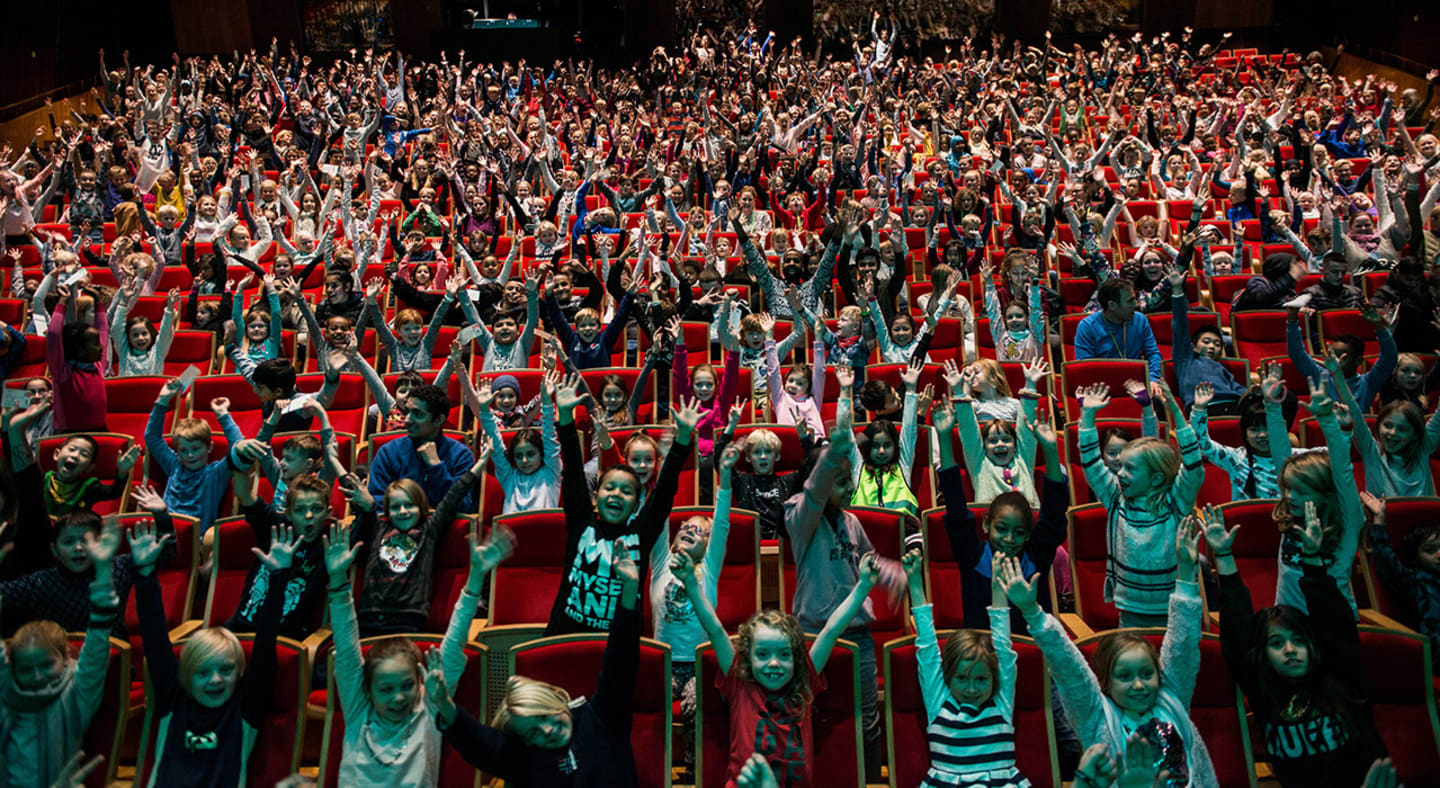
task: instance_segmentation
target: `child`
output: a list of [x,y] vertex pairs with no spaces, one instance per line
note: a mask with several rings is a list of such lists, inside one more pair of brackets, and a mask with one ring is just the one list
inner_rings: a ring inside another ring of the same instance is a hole
[[639,277],[632,279],[624,297],[620,301],[611,320],[602,331],[599,311],[592,308],[583,308],[577,312],[573,328],[564,315],[552,290],[553,274],[547,280],[545,301],[551,327],[562,342],[568,355],[579,370],[611,366],[615,344],[629,321],[635,295],[643,283],[643,278]]
[[1208,751],[1189,715],[1189,708],[1199,670],[1201,624],[1204,613],[1197,580],[1199,524],[1189,515],[1177,529],[1175,590],[1170,599],[1165,635],[1159,655],[1141,634],[1118,630],[1101,637],[1090,664],[1065,633],[1058,620],[1043,611],[1036,601],[1036,584],[1027,580],[1018,558],[1007,559],[997,573],[1011,603],[1019,608],[1051,671],[1067,717],[1083,741],[1119,747],[1135,732],[1149,740],[1170,773],[1170,786],[1219,786]]
[[[1440,444],[1440,408],[1426,420],[1420,406],[1405,400],[1392,401],[1381,408],[1376,421],[1377,440],[1359,416],[1363,411],[1348,386],[1336,386],[1340,399],[1356,421],[1351,440],[1364,461],[1366,490],[1385,497],[1402,496],[1429,496],[1434,494],[1435,487],[1429,457]],[[1326,365],[1333,379],[1341,379],[1341,364],[1332,347],[1326,351]]]
[[[733,481],[735,506],[755,513],[762,540],[777,539],[783,524],[785,502],[800,491],[809,474],[810,462],[806,462],[801,468],[785,475],[777,474],[777,466],[781,456],[782,444],[780,437],[769,429],[759,428],[750,432],[736,448],[743,453],[751,471],[735,473]],[[729,446],[744,406],[732,406],[729,422],[725,430],[715,439],[715,450],[720,457]],[[813,442],[807,426],[800,422],[796,427],[802,450],[808,458]]]
[[[1384,755],[1386,749],[1376,729],[1369,700],[1369,669],[1362,656],[1354,618],[1337,586],[1326,573],[1321,549],[1322,529],[1313,502],[1306,505],[1305,526],[1297,534],[1307,555],[1300,585],[1307,602],[1308,614],[1282,604],[1256,612],[1232,551],[1239,526],[1226,531],[1223,514],[1210,506],[1205,513],[1205,538],[1213,550],[1221,591],[1220,641],[1229,671],[1241,688],[1264,735],[1264,750],[1277,778],[1285,785],[1361,785],[1373,760]],[[1384,538],[1383,502],[1379,502],[1378,538]]]
[[158,335],[150,319],[144,316],[128,317],[136,292],[122,288],[117,296],[118,301],[114,322],[124,326],[124,330],[111,335],[117,356],[115,371],[117,377],[164,374],[164,362],[174,336],[179,291],[173,288],[169,291]]
[[[141,524],[129,538],[140,580],[136,584],[137,609],[144,643],[146,667],[152,690],[148,705],[159,722],[149,787],[181,785],[246,786],[248,760],[270,705],[278,665],[276,655],[276,626],[283,594],[279,588],[260,589],[265,604],[255,619],[257,625],[248,661],[239,640],[225,627],[207,627],[188,637],[177,660],[167,628],[163,599],[154,572],[164,541],[149,525]],[[266,552],[252,547],[260,563],[279,574],[290,569],[301,536],[287,526],[278,529]]]
[[[22,564],[24,529],[16,535],[16,549],[5,552],[11,565],[19,565],[27,573],[0,584],[0,598],[4,600],[4,631],[13,631],[15,623],[44,619],[53,621],[69,632],[85,631],[90,613],[89,586],[99,570],[86,547],[91,540],[102,535],[102,519],[92,511],[80,509],[57,516],[44,532],[45,548],[55,565],[30,572],[29,567],[41,564],[38,560],[28,566]],[[152,486],[135,487],[133,497],[139,510],[149,512],[161,533],[173,533],[173,522],[162,499]],[[107,570],[111,577],[113,590],[123,607],[126,603],[135,578],[133,559],[121,554]],[[117,637],[128,637],[124,620],[121,616],[114,623],[112,631]],[[161,560],[168,560],[173,551],[171,545]]]
[[1107,538],[1109,545],[1104,596],[1118,607],[1121,627],[1164,626],[1166,603],[1174,588],[1173,566],[1162,546],[1172,542],[1182,517],[1193,509],[1203,479],[1198,442],[1169,390],[1162,387],[1165,403],[1178,427],[1175,434],[1180,450],[1156,438],[1139,438],[1129,443],[1119,454],[1119,472],[1111,471],[1101,460],[1094,414],[1109,402],[1109,385],[1097,384],[1076,391],[1082,410],[1078,439],[1087,482],[1108,513]]
[[[328,372],[335,352],[352,345],[358,348],[362,346],[368,312],[361,311],[359,323],[342,314],[332,314],[325,317],[323,326],[303,295],[295,293],[295,297],[305,323],[311,346],[311,352],[315,353],[317,369],[322,372]],[[343,363],[336,371],[354,371],[348,359],[339,359]],[[452,295],[447,292],[446,299]]]
[[[167,442],[163,433],[165,416],[173,398],[184,389],[178,378],[169,381],[162,387],[147,421],[145,436],[146,451],[166,476],[164,498],[172,513],[194,517],[198,520],[201,533],[207,532],[216,517],[230,476],[230,465],[225,457],[210,463],[209,458],[212,448],[212,432],[209,423],[197,418],[177,419],[172,429],[174,448]],[[211,400],[210,407],[221,427],[228,445],[235,448],[243,439],[243,435],[229,413],[229,398],[220,397]]]
[[[1276,603],[1306,612],[1306,600],[1300,589],[1305,550],[1297,532],[1307,502],[1315,502],[1323,535],[1320,548],[1323,555],[1325,568],[1349,603],[1353,613],[1357,608],[1350,585],[1351,573],[1364,524],[1364,514],[1352,465],[1348,458],[1348,439],[1335,414],[1335,405],[1318,380],[1311,379],[1310,401],[1299,403],[1314,415],[1325,439],[1327,451],[1313,451],[1290,454],[1279,467],[1279,493],[1273,516],[1281,535],[1278,561]],[[1343,458],[1337,463],[1331,458]]]
[[[39,410],[33,406],[12,419],[9,426],[12,457],[13,480],[22,497],[38,490],[46,514],[55,517],[71,511],[88,510],[97,503],[121,498],[129,481],[130,471],[141,455],[139,447],[133,445],[116,459],[116,477],[106,482],[91,474],[99,451],[99,444],[90,435],[76,434],[66,437],[51,455],[56,469],[41,473],[23,433],[33,413]],[[48,399],[42,407],[48,406]]]
[[837,367],[841,365],[848,366],[854,370],[857,380],[863,386],[866,367],[873,343],[861,336],[861,325],[865,315],[858,306],[848,305],[839,310],[836,329],[832,332],[823,320],[808,320],[815,330],[817,340],[825,342],[827,357],[835,360]]
[[693,445],[699,412],[694,402],[685,402],[675,411],[676,439],[661,469],[653,493],[644,496],[641,476],[628,465],[610,466],[599,477],[593,499],[587,481],[573,412],[584,398],[578,391],[579,377],[572,374],[556,385],[557,430],[561,455],[561,483],[567,535],[563,565],[567,567],[547,622],[546,635],[610,630],[614,619],[629,617],[616,612],[616,604],[633,611],[633,606],[622,604],[613,578],[618,560],[639,558],[643,574],[652,546],[666,528],[682,468]]
[[701,419],[697,428],[697,446],[700,457],[707,458],[713,455],[713,440],[715,429],[725,423],[731,406],[736,399],[739,382],[740,353],[726,350],[724,368],[718,380],[713,366],[707,363],[698,365],[691,371],[688,362],[688,350],[682,341],[676,340],[672,374],[672,396],[681,403],[692,396],[696,399],[701,413]]
[[817,338],[813,345],[813,364],[798,363],[792,366],[781,381],[779,350],[771,335],[767,334],[765,350],[767,388],[771,407],[771,417],[776,423],[798,425],[804,421],[810,431],[816,434],[823,434],[825,430],[820,404],[825,388],[826,362],[825,343]]
[[304,407],[306,401],[315,400],[326,408],[332,403],[340,383],[340,369],[349,359],[350,349],[332,352],[320,391],[315,393],[296,391],[296,370],[288,359],[274,358],[255,364],[240,354],[238,346],[232,343],[226,346],[227,355],[236,366],[237,371],[249,382],[255,395],[260,400],[262,415],[269,421],[277,410],[281,413],[274,427],[275,432],[308,431],[311,424],[311,417]]
[[[1037,424],[1035,431],[1046,449],[1046,471],[1038,523],[1034,519],[1032,506],[1025,496],[1014,490],[1000,493],[991,500],[982,525],[987,541],[978,540],[974,515],[966,501],[959,468],[954,460],[951,436],[957,417],[950,408],[936,409],[933,417],[940,459],[937,475],[937,486],[944,494],[946,511],[943,522],[961,573],[964,626],[971,629],[984,629],[989,616],[983,610],[984,590],[992,576],[988,572],[992,556],[1020,558],[1029,575],[1039,574],[1042,583],[1055,560],[1056,552],[1066,539],[1069,494],[1064,465],[1059,458],[1053,429],[1046,423]],[[1022,635],[1028,632],[1018,614],[1012,617],[1011,628]]]
[[[767,313],[749,314],[741,318],[738,332],[732,333],[729,329],[731,318],[730,301],[725,301],[717,316],[717,335],[722,346],[729,352],[740,353],[740,366],[751,369],[754,383],[752,394],[758,408],[768,393],[768,379],[763,373],[766,368],[766,341],[774,342],[774,331],[775,319]],[[777,358],[786,358],[805,339],[804,324],[801,320],[788,335],[775,345]],[[677,334],[676,346],[683,344],[683,334]]]
[[243,298],[232,298],[232,320],[238,326],[243,326],[243,334],[239,346],[239,352],[255,364],[279,357],[282,350],[282,308],[276,288],[274,274],[267,274],[262,278],[261,291],[266,299],[266,307],[252,306],[248,313],[242,313]]
[[[1019,393],[1023,414],[1018,421],[991,419],[982,423],[978,421],[970,398],[964,394],[979,380],[979,369],[973,365],[961,376],[957,376],[953,361],[945,369],[946,380],[951,386],[951,397],[955,422],[958,426],[965,465],[975,491],[974,498],[976,504],[987,504],[1004,492],[1019,492],[1034,509],[1040,505],[1033,478],[1036,437],[1041,434],[1042,422],[1036,420],[1039,382],[1045,378],[1048,370],[1044,361],[1024,365],[1027,386]],[[1047,419],[1043,424],[1047,464],[1058,462],[1054,432]]]
[[[815,694],[826,689],[822,674],[838,639],[867,603],[867,596],[881,573],[877,556],[868,552],[858,560],[858,580],[825,620],[824,624],[807,651],[804,631],[796,617],[773,609],[756,613],[740,627],[736,644],[732,643],[695,574],[693,559],[682,551],[671,557],[670,570],[679,578],[713,647],[721,675],[716,683],[730,707],[730,752],[726,781],[733,786],[743,763],[756,753],[765,757],[787,786],[810,786],[814,759],[812,708]],[[865,649],[874,647],[860,645],[862,660]]]
[[[457,708],[450,697],[441,664],[432,657],[427,671],[425,693],[436,713],[436,724],[450,744],[474,767],[516,785],[635,785],[638,781],[631,741],[631,700],[638,670],[641,617],[638,611],[640,570],[632,559],[622,557],[612,566],[620,609],[607,639],[595,696],[591,700],[573,699],[564,689],[518,675],[510,677],[491,726],[481,724],[466,710]],[[629,548],[619,544],[612,549],[622,553]]]
[[[1003,420],[1018,425],[1021,417],[1021,400],[1012,395],[1008,378],[999,362],[993,359],[981,358],[968,365],[962,370],[976,416],[980,421]],[[945,374],[947,381],[956,373],[950,369],[956,363],[949,359]]]
[[1015,766],[1014,698],[1017,658],[1010,639],[1010,609],[997,570],[1005,559],[1001,552],[993,555],[988,633],[981,629],[961,629],[948,636],[942,651],[938,643],[931,605],[926,600],[922,553],[917,548],[906,552],[903,563],[908,580],[912,612],[916,627],[916,658],[919,665],[919,680],[926,711],[926,733],[931,764],[924,785],[1004,785],[1028,788],[1029,784]]
[[984,288],[986,309],[997,359],[1001,361],[1017,361],[1040,357],[1044,351],[1047,338],[1041,288],[1036,282],[1026,286],[1028,301],[1013,299],[1002,309],[999,296],[994,285],[992,268],[987,264],[981,268],[980,278]]
[[242,441],[236,449],[236,453],[248,461],[255,461],[272,486],[272,510],[282,515],[289,484],[301,475],[314,474],[327,484],[333,484],[345,471],[340,462],[335,432],[323,405],[316,399],[304,400],[299,412],[307,418],[313,415],[320,419],[321,427],[318,437],[311,434],[296,435],[286,442],[278,462],[269,444],[283,415],[280,408],[272,408],[262,425],[255,439]]
[[[794,616],[805,631],[816,632],[828,626],[841,598],[840,590],[856,582],[861,573],[861,556],[873,549],[857,517],[844,509],[851,505],[854,481],[851,469],[856,448],[852,429],[840,425],[838,417],[828,445],[806,482],[803,491],[786,502],[785,529],[797,559]],[[842,636],[858,645],[860,661],[860,692],[867,751],[867,763],[878,764],[879,721],[873,639],[868,627],[874,618],[871,602],[862,595],[863,607]],[[895,599],[904,575],[895,561],[880,559],[878,571]]]
[[456,297],[460,282],[456,278],[454,288],[448,285],[440,308],[436,309],[428,325],[424,321],[423,314],[414,309],[401,309],[395,314],[393,331],[385,322],[377,304],[377,297],[381,288],[380,280],[372,281],[366,289],[366,307],[368,318],[375,323],[377,334],[390,360],[390,371],[395,372],[426,370],[431,369],[433,348],[439,337],[439,329],[445,316]]
[[[670,646],[672,655],[671,674],[672,695],[681,701],[680,721],[686,733],[687,753],[693,753],[694,721],[697,688],[695,659],[697,648],[709,639],[693,604],[685,591],[683,578],[671,569],[672,558],[681,559],[688,565],[709,604],[716,604],[719,579],[725,555],[730,520],[732,471],[741,454],[737,447],[727,447],[717,462],[717,484],[713,518],[697,515],[680,524],[672,543],[657,539],[650,555],[649,597],[656,639]],[[693,758],[687,754],[685,764],[693,766]]]
[[524,328],[520,327],[516,314],[512,312],[496,312],[488,328],[474,312],[474,307],[467,294],[461,301],[461,305],[471,323],[479,327],[478,341],[483,354],[482,371],[528,368],[538,317],[538,299],[539,279],[533,272],[525,281],[526,307]]
[[46,335],[46,352],[48,371],[54,387],[53,412],[55,432],[105,432],[107,403],[104,379],[108,372],[104,349],[108,341],[108,324],[104,309],[97,308],[95,294],[87,292],[77,299],[76,311],[84,311],[86,301],[94,317],[94,326],[80,320],[68,321],[72,292],[68,286],[59,285],[55,288],[59,298],[53,310]]
[[[264,561],[255,563],[247,574],[239,605],[225,625],[230,631],[255,632],[261,615],[265,613],[268,588],[283,587],[283,602],[270,612],[274,619],[271,623],[282,636],[304,639],[319,623],[324,577],[324,557],[320,537],[331,516],[331,486],[312,475],[299,476],[290,483],[281,515],[271,511],[269,504],[255,494],[255,462],[248,452],[238,450],[231,453],[236,501],[258,547],[266,548],[286,533],[294,532],[295,538],[291,550],[294,561],[279,570]],[[373,512],[362,509],[356,513],[356,527],[367,533],[373,528]]]
[[494,397],[490,381],[482,381],[474,399],[482,427],[491,444],[500,449],[494,458],[495,475],[504,491],[503,513],[558,507],[561,485],[560,448],[556,433],[554,413],[555,378],[548,377],[541,398],[540,430],[530,427],[522,428],[507,445],[490,407]]
[[[852,441],[850,461],[854,490],[850,505],[875,506],[901,510],[911,515],[918,514],[919,507],[911,486],[915,445],[917,437],[917,398],[916,389],[923,362],[916,361],[901,374],[906,391],[900,431],[896,431],[892,422],[883,418],[870,422],[864,430],[866,445],[864,451]],[[841,387],[836,414],[836,429],[852,430],[853,414],[852,400],[853,372],[847,367],[839,366],[834,370]]]
[[[1438,646],[1437,637],[1440,633],[1440,525],[1428,523],[1413,527],[1403,540],[1398,551],[1392,543],[1386,525],[1386,500],[1362,491],[1359,496],[1371,520],[1370,530],[1377,573],[1387,589],[1400,606],[1401,620],[1407,623],[1418,622],[1416,629],[1430,638],[1433,648]],[[1432,660],[1432,670],[1440,671],[1440,661]]]
[[[1195,387],[1190,420],[1204,458],[1226,473],[1232,484],[1232,501],[1278,497],[1276,471],[1290,452],[1288,432],[1282,409],[1285,394],[1279,363],[1266,366],[1261,397],[1246,393],[1240,400],[1240,427],[1244,444],[1238,448],[1219,445],[1211,441],[1208,429],[1208,407],[1214,396],[1214,387],[1208,383],[1201,383]],[[1280,445],[1272,446],[1271,435]]]
[[1380,390],[1379,401],[1382,406],[1397,400],[1404,400],[1414,403],[1423,410],[1427,410],[1429,406],[1428,392],[1431,387],[1431,375],[1427,375],[1424,361],[1417,353],[1403,352],[1397,355],[1395,372]]
[[[433,703],[422,688],[427,667],[416,644],[406,637],[389,637],[372,644],[368,654],[362,654],[360,640],[364,627],[358,625],[348,574],[362,543],[351,544],[349,527],[335,522],[324,539],[335,661],[335,682],[341,708],[347,720],[339,770],[340,786],[438,785],[441,734],[426,702]],[[476,535],[471,535],[470,570],[466,585],[457,599],[442,643],[428,652],[429,667],[442,673],[447,687],[458,681],[466,666],[465,645],[485,578],[513,549],[513,534],[500,526],[483,544]],[[375,545],[362,594],[370,597],[376,570],[414,557],[413,551],[394,541],[394,535]],[[407,565],[426,578],[430,573],[429,561]]]
[[84,735],[103,698],[110,648],[109,635],[122,607],[112,587],[110,562],[121,540],[119,526],[112,519],[100,534],[85,532],[84,549],[95,566],[95,579],[89,583],[89,612],[84,641],[78,656],[72,656],[64,626],[49,620],[32,620],[20,627],[8,642],[0,642],[0,748],[5,758],[7,785],[49,785],[58,778],[72,755],[84,744]]

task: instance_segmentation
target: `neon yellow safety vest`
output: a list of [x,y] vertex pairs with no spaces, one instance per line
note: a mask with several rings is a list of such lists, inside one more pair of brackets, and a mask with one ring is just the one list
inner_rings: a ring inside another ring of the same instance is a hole
[[866,506],[874,506],[883,508],[901,510],[914,515],[918,514],[918,501],[906,482],[899,464],[897,463],[885,470],[864,469],[856,489],[852,495],[851,505]]

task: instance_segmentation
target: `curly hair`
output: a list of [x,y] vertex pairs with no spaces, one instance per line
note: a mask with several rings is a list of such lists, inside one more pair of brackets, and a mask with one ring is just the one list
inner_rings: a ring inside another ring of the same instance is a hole
[[751,668],[751,656],[756,630],[763,626],[779,631],[788,641],[794,655],[796,666],[789,681],[781,691],[788,710],[796,714],[807,712],[813,700],[811,690],[813,665],[808,658],[808,645],[803,631],[797,619],[792,615],[773,609],[767,609],[755,614],[739,627],[735,647],[735,659],[740,661],[738,667],[742,679],[748,682],[755,680]]

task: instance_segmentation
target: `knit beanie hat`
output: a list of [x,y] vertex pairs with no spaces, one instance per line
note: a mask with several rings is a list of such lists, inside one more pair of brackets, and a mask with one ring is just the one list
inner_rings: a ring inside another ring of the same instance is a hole
[[497,393],[502,389],[509,388],[516,392],[517,397],[520,393],[520,385],[517,378],[509,374],[499,376],[492,381],[491,386],[492,392]]

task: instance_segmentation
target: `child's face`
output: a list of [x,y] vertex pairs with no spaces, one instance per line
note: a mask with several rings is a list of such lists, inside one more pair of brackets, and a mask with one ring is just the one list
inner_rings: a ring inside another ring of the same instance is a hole
[[1404,452],[1413,442],[1416,436],[1414,431],[1408,421],[1397,412],[1393,412],[1385,417],[1377,426],[1381,446],[1386,454],[1393,455]]
[[550,228],[541,228],[537,234],[537,239],[541,244],[550,245],[556,241],[557,235],[557,230]]
[[508,413],[514,411],[518,404],[518,394],[515,389],[507,387],[494,391],[493,408],[502,412]]
[[287,257],[277,257],[273,264],[272,271],[277,279],[286,279],[294,274],[293,261]]
[[587,344],[594,342],[599,335],[601,330],[598,320],[589,316],[577,319],[575,329],[581,340]]
[[39,403],[51,390],[47,382],[42,379],[36,379],[26,383],[24,390],[28,398],[31,405]]
[[1396,383],[1402,390],[1420,392],[1425,374],[1425,369],[1423,363],[1408,359],[1399,363],[1394,374]]
[[749,658],[751,675],[758,684],[768,692],[779,692],[789,684],[794,674],[796,657],[789,638],[780,630],[764,625],[757,625],[754,630]]
[[367,689],[370,701],[378,716],[386,722],[399,723],[406,721],[413,714],[420,686],[415,665],[409,656],[396,654],[379,662],[373,669]]
[[707,371],[701,370],[694,373],[692,387],[695,394],[702,402],[709,402],[715,396],[716,383],[714,375]]
[[334,317],[327,321],[325,328],[326,340],[332,347],[344,347],[348,346],[353,335],[349,321],[339,317]]
[[247,339],[253,343],[260,343],[265,341],[269,338],[270,328],[267,320],[257,318],[252,318],[246,325],[245,329]]
[[853,313],[845,312],[838,317],[837,324],[837,334],[845,339],[859,334],[859,319]]
[[131,326],[127,331],[127,339],[132,351],[133,352],[142,353],[149,350],[154,341],[154,335],[150,329],[143,324],[138,323]]
[[337,277],[326,278],[324,285],[325,298],[331,303],[336,304],[343,304],[349,297],[349,292],[345,287],[341,279]]
[[1009,506],[998,511],[986,524],[986,531],[990,545],[994,551],[1010,556],[1018,556],[1023,550],[1028,540],[1030,531],[1030,523],[1024,521],[1022,513]]
[[187,470],[199,470],[207,464],[211,446],[208,442],[181,438],[177,438],[174,447],[183,468]]
[[1309,643],[1305,635],[1272,622],[1269,626],[1265,648],[1265,654],[1272,670],[1282,678],[1292,681],[1302,680],[1307,674],[1309,666]]
[[1223,342],[1219,336],[1210,332],[1205,332],[1194,342],[1193,349],[1197,357],[1215,360],[1221,357],[1223,350]]
[[1431,573],[1440,574],[1440,534],[1433,534],[1418,546],[1416,553],[1417,562],[1421,568]]
[[403,324],[397,327],[397,333],[400,339],[405,345],[413,347],[418,346],[423,338],[425,331],[425,326],[417,322],[411,321]]
[[768,445],[756,444],[747,447],[746,452],[752,471],[757,475],[769,475],[774,473],[776,462],[778,458],[778,452]]
[[961,660],[956,665],[955,673],[947,678],[947,687],[952,697],[960,703],[976,707],[982,706],[989,700],[993,693],[994,678],[988,665],[982,661]]
[[1109,689],[1110,698],[1121,710],[1137,714],[1144,714],[1153,709],[1160,689],[1160,678],[1157,666],[1149,651],[1138,646],[1132,646],[1115,660],[1111,670]]
[[508,727],[509,732],[519,738],[529,746],[541,749],[559,750],[568,746],[572,735],[573,724],[569,713],[552,715],[534,715],[524,716],[516,715],[511,717]]
[[691,519],[684,522],[677,530],[672,546],[672,551],[685,553],[698,564],[702,561],[708,546],[709,534],[708,530],[703,523]]
[[627,400],[627,394],[623,389],[613,383],[604,387],[601,394],[602,403],[606,413],[617,413],[623,409]]
[[492,326],[492,332],[494,340],[498,343],[507,345],[514,342],[518,335],[518,327],[514,318],[497,318]]
[[89,532],[87,528],[75,526],[69,526],[59,529],[51,548],[60,567],[73,573],[84,573],[90,569],[93,563],[86,549],[86,536]]
[[214,655],[199,664],[192,675],[189,690],[192,697],[203,706],[209,708],[218,708],[228,702],[235,692],[240,676],[239,666],[232,655],[227,653]]
[[393,489],[386,495],[386,509],[388,518],[395,527],[400,530],[410,530],[419,522],[420,508],[403,489]]
[[757,330],[748,330],[743,332],[743,340],[746,346],[753,350],[759,350],[763,349],[765,336],[763,331]]
[[1146,468],[1141,455],[1136,452],[1122,452],[1118,458],[1119,468],[1116,472],[1123,496],[1130,498],[1142,497],[1147,494],[1153,489],[1155,482],[1154,478],[1155,474]]
[[94,451],[92,445],[88,441],[75,439],[67,442],[55,450],[53,457],[56,464],[57,475],[63,480],[69,481],[81,478],[90,470],[94,461]]
[[526,441],[515,445],[513,452],[513,465],[520,474],[528,475],[536,472],[543,466],[543,457],[541,448],[532,442]]
[[626,523],[639,502],[639,489],[634,478],[628,474],[621,472],[613,472],[602,478],[596,495],[597,517],[603,522],[613,525]]
[[202,304],[197,307],[196,313],[197,319],[197,323],[204,325],[212,324],[217,319],[217,311],[214,306],[206,304]]
[[655,448],[647,442],[641,441],[632,446],[626,456],[626,462],[639,475],[641,483],[648,483],[652,475],[657,460]]
[[281,478],[288,482],[300,475],[316,471],[318,463],[307,456],[305,452],[298,448],[287,445],[282,451],[281,464]]
[[875,434],[870,441],[869,455],[870,463],[875,466],[887,466],[896,459],[898,448],[895,442],[888,433],[882,431]]
[[286,512],[291,525],[298,529],[306,542],[317,538],[330,513],[329,502],[323,494],[312,492],[297,493],[293,506]]
[[898,319],[890,326],[890,335],[893,343],[902,346],[907,345],[914,339],[915,329],[914,324],[907,319]]
[[1008,467],[1016,457],[1017,442],[1015,437],[1004,429],[996,427],[991,429],[985,437],[984,445],[987,456],[994,465],[1001,467]]
[[809,382],[804,374],[797,372],[791,372],[785,377],[784,388],[787,394],[794,398],[800,398],[808,395],[808,384]]
[[1006,329],[1012,332],[1024,332],[1027,328],[1027,317],[1024,310],[1016,306],[1012,306],[1006,309],[1004,317]]
[[1233,259],[1229,255],[1219,254],[1212,255],[1212,269],[1216,275],[1228,275],[1233,273]]
[[1267,427],[1262,424],[1246,426],[1244,437],[1247,443],[1255,453],[1261,456],[1270,456],[1270,441]]
[[11,668],[16,684],[21,690],[36,691],[48,687],[61,679],[64,671],[65,659],[64,655],[52,649],[36,645],[14,648],[10,653]]

